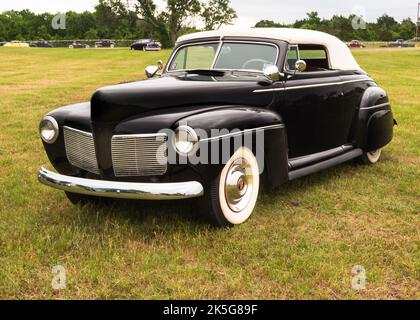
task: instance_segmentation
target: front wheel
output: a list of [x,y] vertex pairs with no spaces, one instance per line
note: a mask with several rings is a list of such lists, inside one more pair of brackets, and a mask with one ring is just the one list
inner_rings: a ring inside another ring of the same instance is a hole
[[377,149],[377,150],[366,152],[362,155],[362,162],[365,164],[374,164],[378,162],[380,158],[382,151],[381,149]]
[[255,207],[259,193],[260,179],[258,163],[253,153],[249,148],[241,147],[235,153],[224,167],[220,174],[211,184],[207,197],[205,197],[208,218],[213,225],[221,227],[229,227],[242,224],[249,219]]

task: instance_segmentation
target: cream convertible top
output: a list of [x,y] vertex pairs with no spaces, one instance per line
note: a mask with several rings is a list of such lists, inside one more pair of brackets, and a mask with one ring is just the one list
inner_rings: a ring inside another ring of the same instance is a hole
[[352,55],[347,45],[334,36],[328,34],[323,32],[303,29],[281,28],[250,28],[252,29],[238,30],[228,30],[208,31],[189,34],[180,37],[177,42],[182,42],[190,40],[198,40],[202,38],[235,36],[238,37],[254,37],[276,39],[285,41],[291,44],[308,44],[323,45],[327,50],[331,68],[338,70],[360,70],[360,67]]

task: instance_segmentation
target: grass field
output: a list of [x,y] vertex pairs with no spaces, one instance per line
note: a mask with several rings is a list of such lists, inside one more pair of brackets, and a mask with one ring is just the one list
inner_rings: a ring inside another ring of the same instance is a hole
[[[38,184],[36,176],[37,169],[48,162],[37,133],[38,122],[45,113],[59,106],[88,100],[94,88],[108,84],[143,78],[144,66],[168,57],[169,51],[143,53],[126,50],[0,49],[0,298],[82,299],[113,298],[148,299],[206,298],[341,299],[395,299],[420,298],[420,49],[371,49],[354,51],[359,63],[388,91],[399,126],[395,129],[395,140],[384,150],[381,162],[374,166],[366,166],[350,163],[286,184],[275,192],[261,195],[253,218],[245,225],[228,230],[215,230],[195,218],[197,212],[193,202],[152,203],[119,201],[108,207],[73,207],[63,193]],[[66,290],[56,291],[51,288],[52,268],[55,264],[66,267],[67,285]],[[366,269],[366,290],[352,289],[352,267],[360,264]]]

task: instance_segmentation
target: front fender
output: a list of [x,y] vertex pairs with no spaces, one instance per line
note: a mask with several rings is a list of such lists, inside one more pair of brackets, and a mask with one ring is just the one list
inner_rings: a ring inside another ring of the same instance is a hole
[[[208,160],[212,170],[207,170],[207,174],[211,174],[211,179],[219,174],[221,169],[228,158],[230,158],[239,146],[233,138],[239,136],[245,137],[240,142],[246,143],[246,137],[251,137],[252,145],[252,151],[256,154],[260,169],[264,176],[269,187],[275,187],[288,180],[287,149],[286,130],[282,119],[279,114],[272,110],[261,108],[245,106],[226,106],[228,107],[208,111],[191,115],[180,119],[174,124],[174,128],[180,125],[187,125],[198,131],[201,140],[200,145],[201,149],[203,145],[208,142],[207,149],[210,153],[215,151],[214,143],[219,143],[217,147],[220,155],[217,159],[220,165],[212,166],[210,162],[216,158],[210,156]],[[228,151],[228,155],[222,154],[220,143],[222,138],[225,142],[227,138],[231,146]],[[201,166],[197,166],[197,170],[201,170]],[[257,132],[262,134],[257,136]]]

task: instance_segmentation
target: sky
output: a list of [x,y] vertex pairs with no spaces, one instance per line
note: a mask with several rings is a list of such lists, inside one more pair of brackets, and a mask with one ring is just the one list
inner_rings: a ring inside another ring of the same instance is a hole
[[[349,0],[343,1],[331,0],[231,0],[231,5],[237,12],[239,18],[235,21],[235,27],[252,27],[260,20],[265,19],[283,23],[290,23],[305,17],[305,13],[311,11],[318,11],[319,15],[324,18],[329,18],[335,14],[349,15],[353,13],[359,13],[364,16],[366,21],[375,21],[377,17],[385,13],[390,15],[399,20],[409,17],[414,21],[416,20],[417,4],[419,0],[378,0],[360,1]],[[98,0],[0,0],[0,11],[15,9],[13,10],[29,9],[37,13],[48,12],[60,12],[71,11],[81,12],[86,10],[92,11]],[[164,0],[154,0],[161,6]]]

